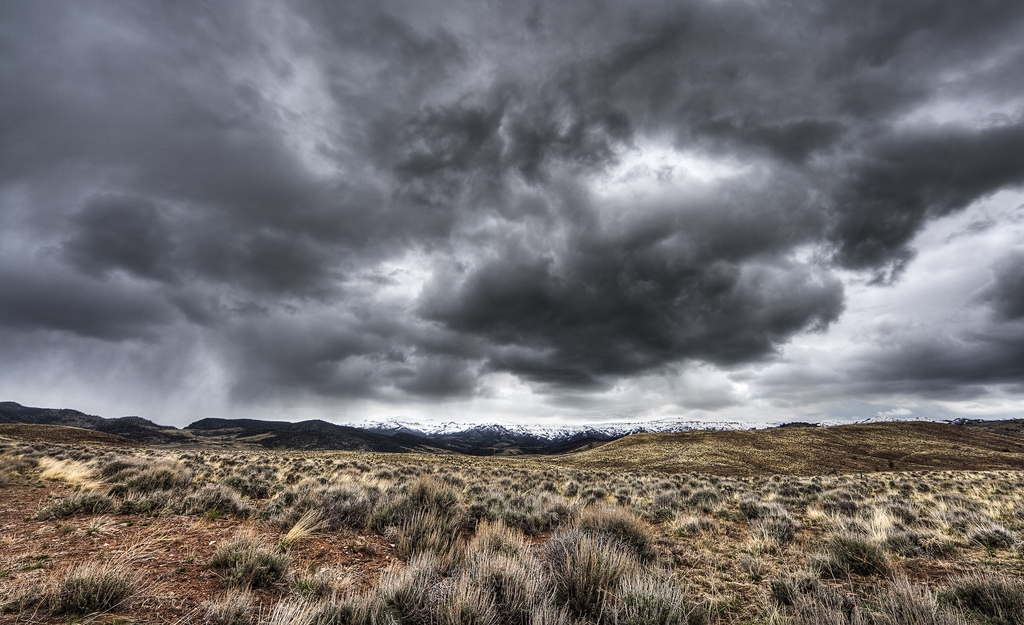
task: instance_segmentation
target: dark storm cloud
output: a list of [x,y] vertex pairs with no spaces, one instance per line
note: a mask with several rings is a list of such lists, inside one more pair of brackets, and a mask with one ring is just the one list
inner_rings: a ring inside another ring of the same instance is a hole
[[[1024,4],[1012,1],[476,3],[476,2],[164,3],[157,6],[115,1],[10,3],[0,9],[0,333],[54,330],[111,341],[146,340],[174,354],[174,345],[204,345],[202,356],[223,367],[238,402],[284,396],[465,398],[480,393],[487,373],[505,372],[554,393],[559,387],[600,388],[630,377],[707,362],[724,368],[765,361],[799,334],[827,330],[841,317],[846,299],[838,268],[893,282],[913,258],[915,235],[981,199],[1024,184],[1024,126],[1019,113],[981,119],[980,111],[1020,108]],[[1004,322],[1020,320],[1020,263],[1015,255],[998,268],[986,301]],[[986,363],[964,356],[965,366],[931,374],[925,346],[907,353],[907,380],[968,378],[968,363],[1005,380],[1012,353]],[[671,162],[652,164],[644,160],[660,149]]]
[[861,269],[878,267],[891,263],[899,266],[911,257],[908,244],[928,220],[961,210],[976,200],[1005,187],[1024,184],[1024,122],[979,129],[950,126],[922,129],[887,137],[877,147],[861,157],[863,162],[851,169],[850,180],[838,196],[837,222],[830,236],[837,244],[839,261],[846,267]]
[[603,377],[634,374],[682,360],[699,360],[725,365],[758,360],[773,354],[779,344],[797,332],[824,329],[843,311],[842,285],[824,271],[778,257],[813,227],[813,217],[799,211],[758,216],[758,206],[711,204],[667,207],[658,213],[639,217],[613,233],[596,227],[573,230],[565,240],[529,242],[530,247],[512,245],[462,276],[450,275],[434,283],[424,294],[422,312],[456,332],[484,337],[499,348],[489,366],[557,385],[594,385]]

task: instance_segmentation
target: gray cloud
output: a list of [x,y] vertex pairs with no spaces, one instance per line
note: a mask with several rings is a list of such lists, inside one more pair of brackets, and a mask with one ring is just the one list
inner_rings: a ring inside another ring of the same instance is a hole
[[994,269],[994,279],[992,284],[984,291],[982,299],[990,303],[999,318],[1006,321],[1012,321],[1024,319],[1024,250],[1019,249],[1010,252],[998,262]]
[[102,276],[113,270],[121,270],[138,277],[165,280],[171,277],[168,257],[174,249],[167,227],[153,204],[137,198],[118,196],[102,196],[91,200],[72,218],[74,234],[65,242],[63,249],[66,259],[84,273]]
[[[850,307],[850,284],[872,281],[898,289],[927,229],[1024,184],[1024,103],[1019,68],[1024,56],[1024,5],[1011,0],[972,3],[926,1],[768,5],[734,2],[477,3],[448,0],[425,2],[176,3],[151,6],[115,0],[32,2],[0,7],[0,229],[0,339],[31,351],[31,337],[46,335],[46,352],[60,352],[53,333],[185,359],[222,371],[228,404],[247,407],[265,401],[375,401],[383,405],[494,397],[493,380],[507,375],[553,405],[591,406],[593,397],[621,383],[705,367],[727,371],[786,360],[786,346],[806,335],[829,337]],[[932,336],[908,338],[902,356],[880,351],[850,373],[849,389],[887,380],[902,392],[943,393],[1008,381],[1018,374],[1021,255],[998,252],[992,280],[971,306],[992,309],[983,323],[967,313],[947,343]],[[74,368],[86,349],[77,338],[60,365]],[[982,237],[1002,225],[993,219],[963,237]],[[739,405],[735,388],[715,386],[715,394]]]
[[134,339],[155,340],[161,327],[174,320],[172,312],[153,296],[128,284],[86,282],[56,272],[45,272],[26,264],[0,271],[0,291],[3,295],[0,305],[0,327],[6,328],[8,332],[61,331],[74,335],[113,341],[121,341]]

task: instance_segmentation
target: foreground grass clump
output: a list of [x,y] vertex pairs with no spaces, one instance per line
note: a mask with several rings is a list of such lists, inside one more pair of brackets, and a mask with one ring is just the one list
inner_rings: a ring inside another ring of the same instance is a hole
[[968,576],[954,581],[949,589],[942,594],[942,598],[962,609],[979,622],[988,625],[1017,625],[1024,624],[1024,585],[1018,580],[989,574]]
[[223,597],[207,602],[204,618],[204,622],[209,625],[248,625],[252,620],[254,609],[252,596],[247,592],[233,591]]
[[131,595],[135,588],[134,576],[126,568],[94,563],[87,563],[69,570],[57,587],[47,599],[45,603],[53,614],[81,614],[101,611],[115,607]]
[[284,579],[290,566],[290,557],[267,547],[256,537],[250,534],[242,533],[219,546],[210,560],[211,568],[226,569],[224,581],[226,586],[254,589],[271,587]]
[[35,613],[41,612],[53,615],[81,615],[105,611],[118,607],[136,592],[135,577],[127,567],[97,562],[87,562],[72,567],[41,585],[32,585],[18,590],[11,600],[4,603],[2,612]]
[[885,575],[890,570],[889,563],[883,549],[878,545],[865,538],[851,535],[836,535],[831,537],[826,547],[826,557],[821,563],[823,575],[834,578],[847,577],[852,574],[864,576],[876,576]]
[[620,584],[619,595],[619,603],[611,622],[623,625],[703,625],[707,621],[705,612],[701,607],[692,603],[677,581],[667,572],[652,574],[647,573],[624,578]]
[[608,607],[614,592],[622,578],[634,572],[638,564],[634,555],[620,542],[607,536],[595,536],[575,530],[570,530],[552,537],[547,547],[549,573],[558,599],[565,604],[571,613],[578,617],[599,620]]

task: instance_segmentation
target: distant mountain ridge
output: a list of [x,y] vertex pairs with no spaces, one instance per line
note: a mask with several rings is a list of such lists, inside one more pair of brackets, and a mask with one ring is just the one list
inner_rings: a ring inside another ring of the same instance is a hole
[[243,419],[203,418],[181,429],[157,424],[140,417],[107,418],[86,414],[76,410],[26,407],[14,402],[0,402],[0,423],[51,425],[82,428],[112,434],[150,445],[239,445],[278,449],[367,451],[387,453],[425,452],[432,453],[458,453],[472,455],[550,454],[589,448],[615,439],[620,436],[588,431],[551,437],[515,430],[501,426],[475,426],[463,430],[428,434],[411,428],[369,428],[341,425],[319,420],[292,422]]
[[[665,419],[640,423],[612,423],[550,426],[534,425],[475,425],[451,423],[424,424],[402,419],[365,423],[358,425],[342,425],[320,420],[292,422],[245,419],[203,418],[183,428],[161,425],[137,416],[105,418],[70,409],[33,408],[9,401],[0,403],[0,423],[54,425],[81,428],[119,436],[149,445],[216,445],[224,447],[240,446],[275,449],[364,451],[390,453],[454,453],[475,455],[557,454],[592,449],[630,435],[671,434],[713,430],[732,432],[754,429],[753,425],[737,422],[700,422]],[[957,419],[947,422],[956,426],[983,429],[1024,438],[1024,421],[987,421],[972,419]],[[763,424],[768,427],[812,427],[838,425],[831,423]],[[863,424],[921,420],[873,417],[857,422]]]

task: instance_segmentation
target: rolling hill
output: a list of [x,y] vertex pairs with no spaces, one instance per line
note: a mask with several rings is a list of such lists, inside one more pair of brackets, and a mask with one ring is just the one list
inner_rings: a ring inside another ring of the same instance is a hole
[[700,431],[671,434],[634,434],[606,444],[596,449],[563,455],[554,460],[559,464],[591,469],[627,469],[636,467],[673,473],[690,472],[726,475],[791,474],[803,475],[898,470],[963,469],[981,470],[1002,469],[1024,469],[1024,439],[985,432],[980,429],[939,423],[911,422],[884,423],[822,427],[783,427],[764,430],[732,431]]

